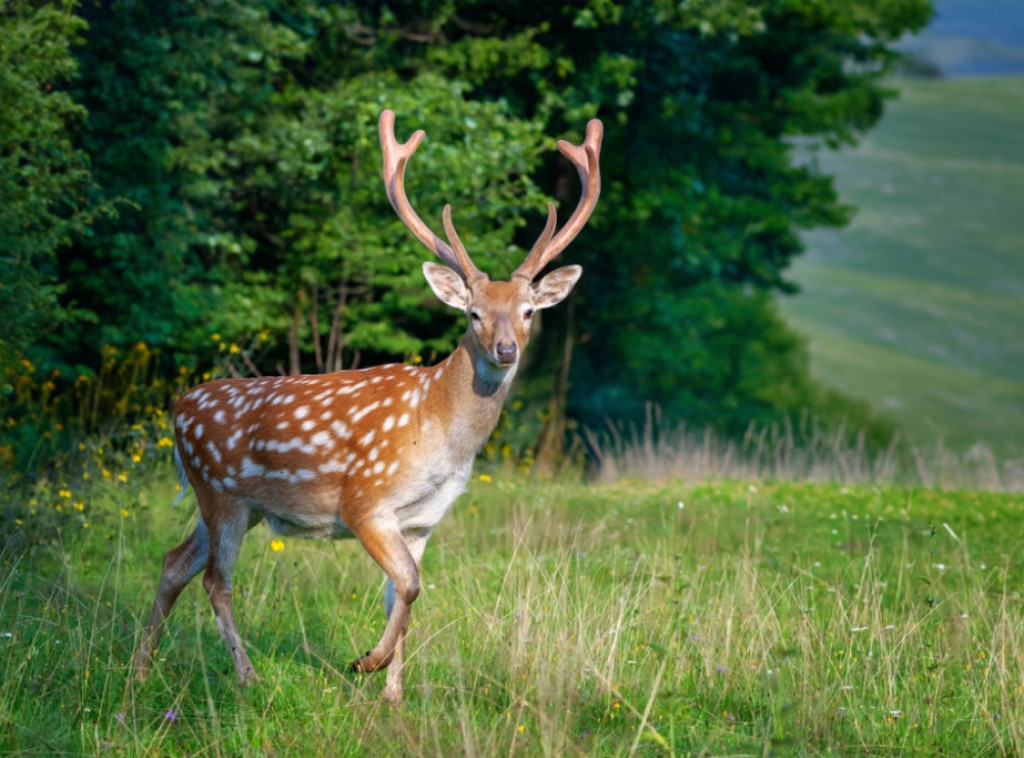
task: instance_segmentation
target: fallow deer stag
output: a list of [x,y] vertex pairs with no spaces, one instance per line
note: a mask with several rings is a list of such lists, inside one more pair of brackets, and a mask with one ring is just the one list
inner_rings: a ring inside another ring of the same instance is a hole
[[263,519],[279,534],[326,538],[357,538],[387,576],[385,629],[377,645],[351,665],[355,671],[371,672],[388,667],[383,697],[399,701],[404,696],[404,647],[411,607],[420,590],[419,566],[428,537],[466,485],[475,455],[495,427],[529,335],[532,315],[565,299],[581,274],[581,266],[560,267],[534,282],[539,272],[577,236],[593,211],[601,189],[598,164],[602,123],[590,120],[582,146],[559,141],[558,150],[576,166],[583,195],[567,224],[556,234],[556,212],[550,202],[544,232],[509,281],[492,281],[474,265],[452,225],[450,205],[442,213],[447,242],[433,233],[412,208],[404,190],[404,169],[425,135],[419,130],[403,145],[394,138],[394,112],[385,109],[379,121],[384,183],[392,206],[411,232],[447,265],[424,262],[423,273],[438,299],[468,316],[469,326],[455,352],[435,366],[390,365],[319,375],[215,380],[186,392],[175,407],[176,457],[182,477],[182,492],[191,483],[201,515],[193,533],[165,556],[156,600],[135,661],[136,679],[146,677],[165,619],[185,585],[204,568],[203,584],[242,685],[258,679],[233,619],[232,574],[244,534]]

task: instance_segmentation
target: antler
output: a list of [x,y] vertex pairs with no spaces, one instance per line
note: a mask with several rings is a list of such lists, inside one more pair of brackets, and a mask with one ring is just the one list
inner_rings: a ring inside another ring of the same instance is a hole
[[444,228],[451,246],[430,230],[411,206],[404,189],[404,172],[407,163],[425,137],[424,130],[417,130],[406,143],[398,143],[394,133],[395,113],[387,108],[381,113],[379,121],[379,133],[383,156],[383,177],[388,197],[398,216],[420,241],[437,255],[448,266],[459,273],[467,282],[485,275],[473,264],[451,221],[451,204],[445,206],[443,216]]
[[588,122],[585,141],[580,145],[575,145],[563,140],[558,142],[558,150],[573,163],[579,175],[582,187],[581,199],[568,222],[558,233],[554,235],[557,219],[555,206],[548,202],[548,220],[542,233],[525,260],[511,275],[525,277],[531,280],[575,238],[586,224],[594,209],[600,193],[600,182],[599,158],[603,133],[603,126],[600,120],[593,119]]

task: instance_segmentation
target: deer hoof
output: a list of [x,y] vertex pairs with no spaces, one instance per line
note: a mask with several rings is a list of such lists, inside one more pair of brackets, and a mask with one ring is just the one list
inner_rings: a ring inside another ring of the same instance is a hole
[[253,668],[247,668],[244,672],[240,672],[238,678],[240,687],[247,687],[252,685],[261,683],[261,679]]
[[361,673],[372,673],[385,668],[390,664],[392,657],[390,655],[380,659],[374,656],[372,651],[368,651],[365,655],[354,661],[349,667],[351,671]]

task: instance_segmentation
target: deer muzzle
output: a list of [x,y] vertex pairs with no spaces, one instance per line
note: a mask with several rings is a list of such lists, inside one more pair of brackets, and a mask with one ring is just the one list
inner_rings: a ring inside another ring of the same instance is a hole
[[509,366],[518,360],[518,348],[515,342],[507,342],[499,341],[495,347],[495,357],[499,363],[505,366]]

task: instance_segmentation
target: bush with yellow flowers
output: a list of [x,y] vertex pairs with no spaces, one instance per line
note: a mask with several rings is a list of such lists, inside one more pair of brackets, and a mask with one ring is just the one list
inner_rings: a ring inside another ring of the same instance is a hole
[[169,410],[175,398],[191,383],[191,371],[182,366],[170,381],[162,374],[160,355],[142,342],[125,351],[105,347],[98,372],[83,371],[74,378],[62,376],[60,371],[43,372],[22,355],[7,359],[0,367],[0,485],[6,493],[0,508],[0,541],[14,534],[31,542],[48,540],[60,529],[94,527],[95,515],[90,513],[90,503],[98,487],[122,488],[139,486],[169,463],[173,439]]

